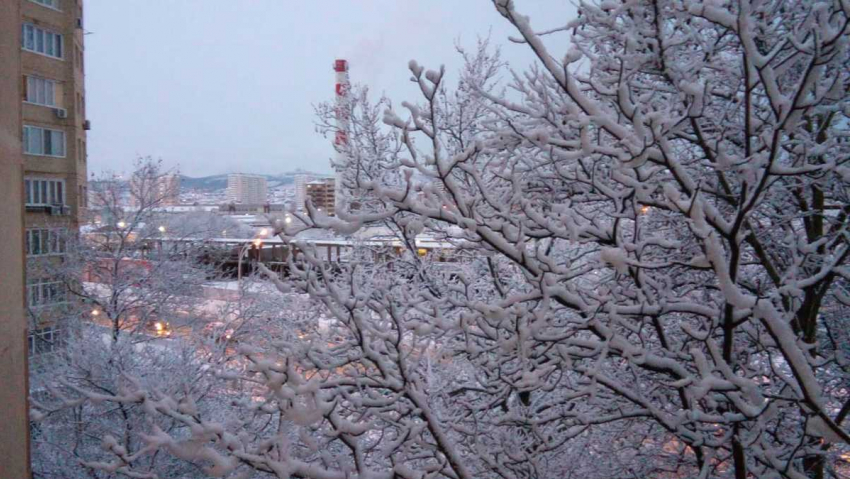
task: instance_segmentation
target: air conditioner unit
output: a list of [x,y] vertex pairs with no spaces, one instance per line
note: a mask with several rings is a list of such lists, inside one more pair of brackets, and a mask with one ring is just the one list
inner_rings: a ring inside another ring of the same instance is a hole
[[87,131],[90,130],[91,130],[91,125],[90,120],[85,120],[83,123],[83,129]]
[[63,207],[60,205],[53,205],[49,207],[49,211],[50,215],[55,216],[61,216],[63,213]]
[[66,119],[68,116],[67,110],[60,108],[56,108],[55,107],[54,112],[57,118],[64,119]]
[[71,207],[69,206],[62,206],[62,215],[66,215],[66,216],[71,214]]

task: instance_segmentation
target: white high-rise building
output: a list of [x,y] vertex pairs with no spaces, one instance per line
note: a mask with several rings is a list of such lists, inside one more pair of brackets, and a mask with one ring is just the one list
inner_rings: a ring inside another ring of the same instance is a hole
[[260,175],[254,175],[237,173],[235,174],[229,174],[226,193],[228,202],[244,204],[263,204],[267,202],[267,182],[266,178]]
[[298,211],[303,211],[307,196],[307,190],[306,185],[316,179],[312,176],[308,175],[295,175],[294,179],[295,193],[295,203],[294,208]]

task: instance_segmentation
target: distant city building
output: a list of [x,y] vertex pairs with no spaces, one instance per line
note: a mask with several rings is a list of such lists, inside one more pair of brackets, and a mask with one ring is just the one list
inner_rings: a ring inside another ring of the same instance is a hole
[[218,213],[226,215],[241,215],[251,213],[263,214],[264,213],[276,213],[288,211],[285,204],[271,204],[267,203],[263,204],[237,203],[230,203],[218,206],[217,211]]
[[307,198],[306,193],[306,187],[308,183],[315,180],[314,176],[300,174],[294,176],[295,194],[295,201],[294,208],[299,211],[304,210],[304,206]]
[[266,204],[268,195],[267,182],[265,177],[258,175],[253,175],[237,173],[228,175],[226,195],[227,201],[231,203],[254,204]]
[[314,207],[323,212],[329,216],[335,216],[335,184],[336,182],[334,178],[327,178],[310,182],[305,185],[306,196],[310,199]]
[[156,193],[158,197],[162,199],[161,204],[163,206],[174,206],[180,204],[181,178],[179,174],[166,174],[158,178],[156,186]]
[[160,175],[154,171],[146,171],[135,172],[129,182],[129,195],[128,202],[130,206],[137,207],[141,206],[150,207],[174,206],[180,204],[180,194],[181,180],[179,174],[164,174]]

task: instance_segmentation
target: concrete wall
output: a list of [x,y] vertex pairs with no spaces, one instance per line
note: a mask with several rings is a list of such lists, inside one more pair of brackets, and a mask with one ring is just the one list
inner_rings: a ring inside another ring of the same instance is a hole
[[4,270],[0,274],[0,419],[0,478],[29,478],[29,443],[26,325],[24,312],[23,168],[22,150],[20,142],[22,134],[21,119],[21,97],[20,0],[0,0],[0,93],[0,222],[0,264]]

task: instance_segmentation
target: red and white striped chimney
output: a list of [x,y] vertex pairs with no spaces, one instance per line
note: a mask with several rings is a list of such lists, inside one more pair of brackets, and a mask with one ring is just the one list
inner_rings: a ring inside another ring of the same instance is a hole
[[336,132],[335,144],[339,150],[344,148],[348,141],[348,130],[349,116],[347,101],[348,94],[350,87],[348,73],[348,60],[338,59],[334,63],[334,70],[336,73],[336,80],[335,91],[337,104],[336,109],[337,133]]
[[335,146],[337,150],[335,184],[335,210],[340,211],[347,208],[342,194],[343,178],[343,172],[348,162],[347,148],[348,144],[350,106],[348,103],[348,98],[350,87],[348,72],[348,61],[344,59],[337,59],[334,63],[334,69],[336,76],[335,92],[336,96],[336,114],[337,131],[335,137]]

